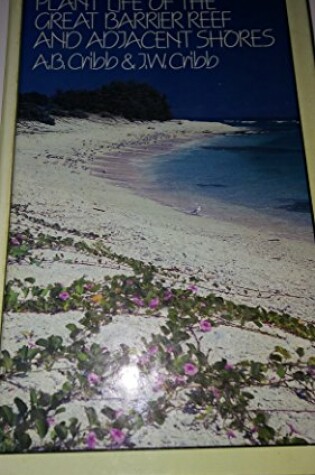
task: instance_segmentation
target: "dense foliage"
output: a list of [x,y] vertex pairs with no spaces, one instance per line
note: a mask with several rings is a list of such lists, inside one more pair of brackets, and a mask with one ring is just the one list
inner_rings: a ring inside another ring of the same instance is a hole
[[115,81],[98,89],[92,90],[78,90],[58,91],[51,97],[35,92],[21,94],[19,98],[19,118],[23,120],[33,120],[42,122],[53,125],[54,121],[53,116],[65,116],[81,118],[87,117],[91,113],[98,114],[105,117],[118,116],[131,120],[154,120],[163,121],[171,119],[171,113],[166,97],[148,84],[143,83]]

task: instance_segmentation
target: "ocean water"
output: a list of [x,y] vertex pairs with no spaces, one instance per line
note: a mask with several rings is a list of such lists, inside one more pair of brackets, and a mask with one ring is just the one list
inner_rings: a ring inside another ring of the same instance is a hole
[[262,219],[270,218],[275,222],[282,222],[313,232],[311,210],[303,144],[299,124],[295,122],[258,122],[250,124],[240,123],[234,125],[243,127],[243,132],[226,134],[195,141],[189,146],[154,158],[147,173],[153,193],[160,196],[165,203],[176,206],[187,212],[197,206],[201,206],[201,213],[206,216],[213,214],[213,200],[222,204],[222,214],[230,204],[249,212],[253,210],[261,215]]

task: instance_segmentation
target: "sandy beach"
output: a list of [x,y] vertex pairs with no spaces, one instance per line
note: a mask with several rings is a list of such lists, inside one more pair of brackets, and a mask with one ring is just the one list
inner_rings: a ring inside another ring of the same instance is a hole
[[[291,236],[279,228],[262,224],[258,214],[238,223],[220,218],[220,212],[214,210],[213,217],[194,216],[163,204],[141,193],[136,194],[137,167],[162,151],[185,146],[193,141],[212,134],[239,133],[239,129],[224,124],[182,121],[140,123],[94,117],[88,120],[66,119],[58,120],[55,126],[26,122],[18,125],[14,178],[11,229],[13,233],[47,234],[64,239],[70,236],[77,242],[83,239],[92,246],[95,241],[93,233],[117,255],[154,265],[166,283],[174,288],[185,288],[196,281],[196,291],[201,298],[210,293],[231,302],[295,317],[302,324],[314,324],[315,252],[313,236],[309,234]],[[86,256],[83,251],[60,245],[52,249],[31,248],[25,260],[9,259],[7,280],[33,278],[41,288],[59,281],[65,288],[81,276],[99,282],[122,274],[133,277],[134,269],[126,262],[115,262],[109,257]],[[234,324],[218,324],[199,341],[204,352],[210,349],[209,364],[224,358],[234,366],[244,360],[257,360],[267,364],[271,353],[278,344],[290,351],[292,363],[298,360],[295,349],[300,347],[309,359],[314,353],[314,342],[275,326],[265,324],[260,329],[249,323],[242,327],[238,322]],[[228,435],[220,418],[209,429],[205,425],[197,426],[192,414],[181,412],[178,408],[186,396],[179,391],[175,408],[161,425],[146,425],[133,432],[130,439],[136,447],[158,447],[246,445],[251,442],[236,430]],[[309,443],[315,443],[314,405],[312,401],[296,397],[290,388],[276,385],[256,390],[251,406],[269,411],[272,424],[283,435],[293,430]],[[65,325],[79,322],[83,315],[78,309],[51,316],[40,312],[8,312],[4,315],[2,348],[12,352],[29,340],[35,341],[48,335],[61,335],[65,341],[70,342]],[[111,324],[103,327],[97,335],[91,335],[89,340],[105,346],[112,352],[118,351],[122,345],[129,345],[133,355],[143,352],[143,340],[159,334],[166,317],[162,307],[159,312],[146,314],[140,309],[136,318],[122,312],[114,316]],[[140,410],[147,400],[158,397],[162,391],[143,390],[151,384],[150,375],[141,376],[142,387],[127,393],[117,387],[117,374],[112,377],[111,391],[107,388],[93,404],[95,408],[119,394],[118,401],[111,403],[116,411],[128,404]],[[66,374],[57,367],[50,371],[38,370],[25,377],[16,390],[21,397],[29,387],[39,385],[49,392],[64,382]],[[67,404],[67,413],[85,420],[82,398]],[[12,387],[7,382],[1,390],[1,405],[11,399]],[[235,207],[235,215],[242,215],[243,210]]]

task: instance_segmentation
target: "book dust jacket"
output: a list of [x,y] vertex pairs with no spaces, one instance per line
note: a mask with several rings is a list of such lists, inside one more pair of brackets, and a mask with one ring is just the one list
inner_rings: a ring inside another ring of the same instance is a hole
[[314,355],[315,261],[313,213],[291,47],[286,3],[281,0],[150,0],[24,0],[15,147],[0,354],[0,452],[4,454],[97,451],[135,451],[139,449],[169,449],[314,445],[315,439]]

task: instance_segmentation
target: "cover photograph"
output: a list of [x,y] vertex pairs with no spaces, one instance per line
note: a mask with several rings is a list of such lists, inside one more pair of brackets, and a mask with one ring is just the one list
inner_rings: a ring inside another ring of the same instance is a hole
[[0,454],[100,451],[115,452],[155,449],[310,446],[315,444],[315,321],[315,250],[310,178],[293,62],[286,2],[282,0],[24,0],[23,6],[17,111],[0,354]]

